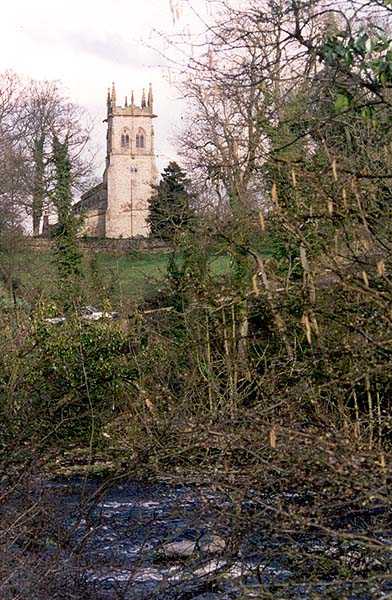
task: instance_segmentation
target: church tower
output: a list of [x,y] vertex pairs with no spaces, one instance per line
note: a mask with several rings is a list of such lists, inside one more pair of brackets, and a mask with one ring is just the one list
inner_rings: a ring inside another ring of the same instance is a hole
[[153,95],[150,83],[147,99],[145,90],[143,90],[140,106],[136,105],[133,92],[129,103],[126,96],[124,106],[117,104],[115,84],[108,92],[107,103],[107,146],[106,167],[104,175],[104,185],[106,189],[107,199],[105,230],[106,237],[113,238],[141,236],[148,236],[148,226],[146,221],[148,214],[148,201],[152,192],[152,187],[157,181],[157,172],[154,151],[154,137],[153,120],[156,116],[153,112]]

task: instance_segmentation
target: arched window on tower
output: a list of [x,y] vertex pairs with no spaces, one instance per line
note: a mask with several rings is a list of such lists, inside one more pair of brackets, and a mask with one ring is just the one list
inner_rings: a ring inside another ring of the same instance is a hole
[[136,136],[136,148],[144,149],[145,147],[145,133],[143,129],[141,128],[139,128],[139,129]]
[[121,136],[121,145],[123,148],[127,148],[129,147],[130,139],[129,135],[127,132],[123,132]]

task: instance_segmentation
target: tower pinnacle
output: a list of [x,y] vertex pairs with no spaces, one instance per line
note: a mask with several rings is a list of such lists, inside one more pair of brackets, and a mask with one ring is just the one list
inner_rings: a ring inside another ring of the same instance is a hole
[[152,85],[150,82],[149,86],[148,99],[148,106],[151,110],[152,112],[153,106],[153,98]]

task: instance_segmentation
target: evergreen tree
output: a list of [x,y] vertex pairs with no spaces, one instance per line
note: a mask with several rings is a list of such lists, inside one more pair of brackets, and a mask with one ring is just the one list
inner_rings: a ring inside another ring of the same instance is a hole
[[188,191],[189,183],[185,173],[177,163],[173,161],[163,170],[161,182],[154,188],[154,192],[149,201],[149,215],[148,219],[151,235],[166,240],[172,240],[191,223],[193,215],[191,207],[191,196]]

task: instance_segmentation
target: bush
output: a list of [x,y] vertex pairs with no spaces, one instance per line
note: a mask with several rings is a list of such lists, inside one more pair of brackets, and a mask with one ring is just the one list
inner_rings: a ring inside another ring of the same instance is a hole
[[[59,326],[51,325],[39,320],[34,321],[26,332],[23,340],[19,339],[11,350],[12,335],[10,331],[7,353],[0,366],[0,383],[2,391],[4,412],[13,420],[14,425],[29,432],[36,438],[47,436],[54,439],[81,442],[87,438],[98,441],[102,424],[120,411],[128,401],[135,372],[127,333],[122,330],[119,324],[104,321],[89,323],[82,322],[76,317]],[[12,400],[12,411],[10,404],[10,390],[16,378],[17,383]]]

